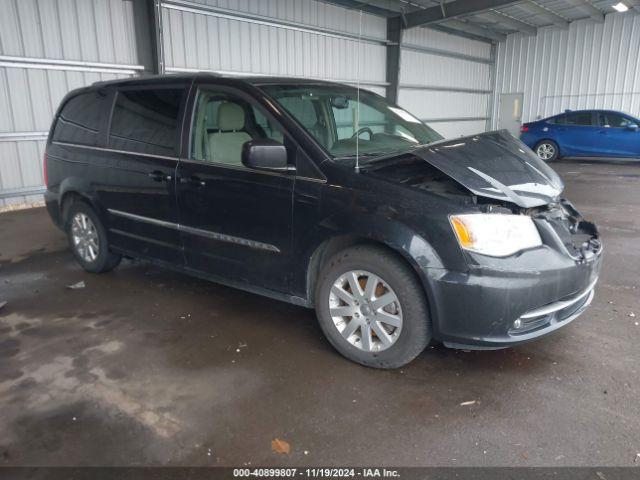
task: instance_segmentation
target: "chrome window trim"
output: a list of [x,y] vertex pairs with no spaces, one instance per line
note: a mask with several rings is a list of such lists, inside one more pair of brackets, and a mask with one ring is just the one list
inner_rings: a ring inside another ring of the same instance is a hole
[[290,178],[290,175],[287,175],[286,172],[291,172],[296,170],[290,169],[284,170],[280,172],[274,171],[266,171],[248,168],[248,167],[222,163],[223,162],[214,162],[199,160],[189,159],[183,158],[185,159],[180,159],[180,162],[189,163],[199,165],[205,165],[222,168],[240,171],[263,174],[265,175],[280,176]]
[[177,157],[163,156],[161,155],[145,153],[128,151],[108,148],[84,145],[72,143],[57,141],[52,141],[52,143],[61,146],[74,147],[104,152],[111,153],[116,153],[120,154],[129,155],[144,156],[144,157],[160,159],[176,161],[176,162],[180,159]]
[[[296,166],[291,165],[285,170],[279,172],[277,171],[270,171],[254,169],[242,166],[238,166],[219,162],[210,162],[201,160],[187,159],[180,159],[179,161],[181,162],[199,165],[206,165],[214,167],[224,168],[242,172],[247,172],[289,178],[291,178],[291,172],[296,173]],[[326,183],[326,179],[318,179],[295,175],[296,180],[308,181],[320,183]]]
[[328,183],[326,179],[321,179],[309,177],[300,176],[296,176],[296,180],[311,182],[324,184]]
[[215,240],[267,251],[280,254],[280,250],[275,245],[225,234],[183,225],[177,223],[169,222],[153,218],[130,213],[114,209],[106,209],[111,214],[132,220],[142,222],[196,235]]

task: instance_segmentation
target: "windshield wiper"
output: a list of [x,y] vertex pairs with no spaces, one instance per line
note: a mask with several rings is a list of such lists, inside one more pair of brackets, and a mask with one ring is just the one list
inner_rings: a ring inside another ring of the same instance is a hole
[[369,159],[381,156],[386,154],[386,152],[368,152],[366,153],[360,153],[357,155],[353,154],[351,155],[339,156],[333,158],[336,160],[349,160],[359,158],[365,158]]

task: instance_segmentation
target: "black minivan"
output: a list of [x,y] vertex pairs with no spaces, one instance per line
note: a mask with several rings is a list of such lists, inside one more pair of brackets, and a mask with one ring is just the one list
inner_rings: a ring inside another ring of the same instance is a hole
[[455,348],[496,349],[537,338],[567,324],[585,310],[592,299],[601,264],[602,247],[596,227],[584,219],[561,194],[564,185],[556,173],[509,133],[500,131],[446,140],[411,114],[378,95],[341,84],[311,80],[258,77],[236,78],[198,74],[152,77],[100,83],[68,93],[57,112],[47,141],[45,167],[47,208],[55,223],[66,231],[76,260],[89,272],[106,272],[117,266],[123,256],[143,259],[217,282],[316,309],[318,320],[330,343],[346,357],[367,366],[394,368],[413,360],[433,339]]

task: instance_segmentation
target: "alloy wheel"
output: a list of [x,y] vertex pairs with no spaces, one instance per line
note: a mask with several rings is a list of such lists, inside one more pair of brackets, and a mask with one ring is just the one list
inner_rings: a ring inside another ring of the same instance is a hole
[[543,143],[538,146],[536,153],[540,159],[546,161],[554,157],[556,151],[554,145],[547,143]]
[[376,352],[385,350],[393,345],[398,339],[402,328],[403,318],[400,302],[395,292],[382,278],[370,272],[353,270],[343,274],[333,283],[329,297],[329,309],[334,325],[343,337],[354,346],[366,352]]
[[78,213],[72,218],[71,233],[74,247],[78,255],[85,261],[91,263],[97,259],[99,252],[99,242],[98,233],[94,224],[90,217],[83,213]]

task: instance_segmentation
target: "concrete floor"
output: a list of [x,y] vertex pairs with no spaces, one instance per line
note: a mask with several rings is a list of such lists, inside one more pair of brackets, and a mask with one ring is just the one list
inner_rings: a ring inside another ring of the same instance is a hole
[[[605,242],[605,266],[593,306],[580,319],[552,336],[515,349],[490,352],[465,352],[432,347],[402,371],[376,371],[343,360],[325,341],[311,311],[138,263],[126,262],[110,275],[85,274],[73,261],[61,232],[54,228],[43,209],[0,214],[0,299],[9,302],[0,312],[0,464],[9,465],[400,465],[459,466],[601,465],[622,466],[640,465],[640,289],[640,165],[558,163],[556,167],[567,183],[566,193],[584,214],[599,223]],[[290,455],[273,454],[270,442],[277,437],[291,444]],[[84,280],[85,289],[70,290],[64,286]]]

